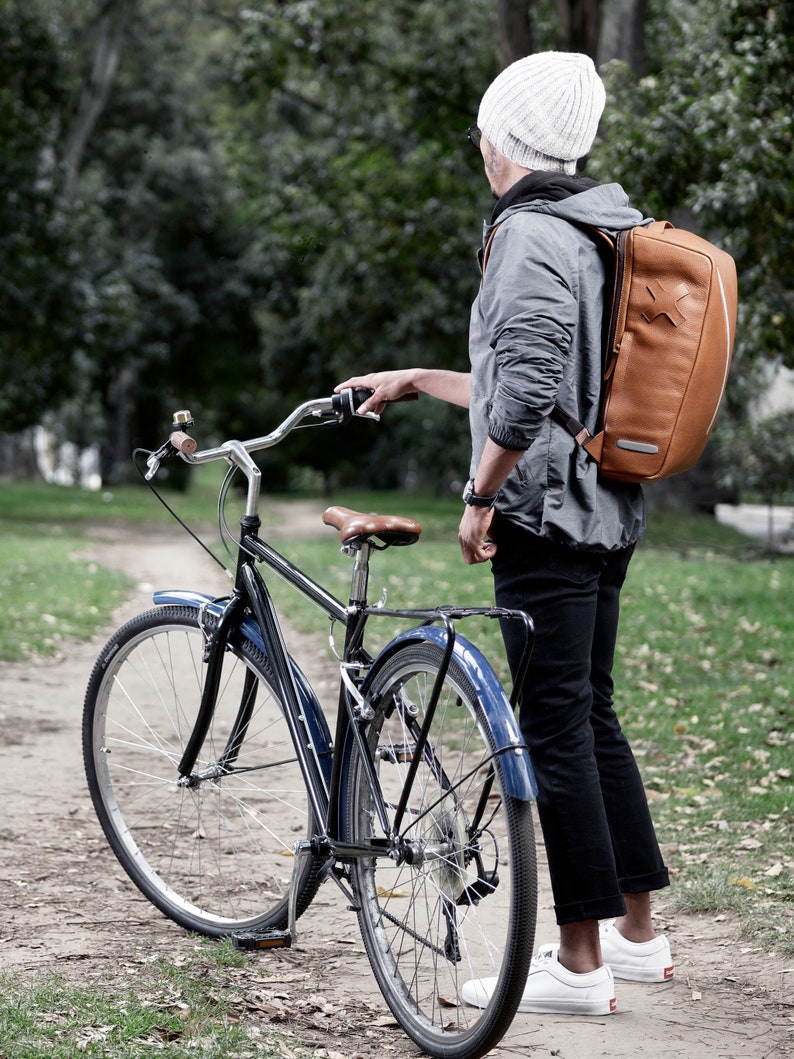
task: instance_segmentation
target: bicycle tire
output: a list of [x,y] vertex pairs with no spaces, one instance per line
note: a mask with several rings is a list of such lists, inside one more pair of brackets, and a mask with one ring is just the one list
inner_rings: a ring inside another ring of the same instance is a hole
[[[100,824],[119,862],[142,893],[169,918],[191,931],[216,938],[249,929],[286,927],[293,843],[313,829],[313,816],[283,712],[265,655],[244,638],[226,651],[216,709],[193,773],[203,769],[205,777],[194,786],[179,785],[178,764],[193,727],[206,668],[202,660],[205,644],[218,619],[188,606],[161,606],[132,619],[112,636],[97,660],[88,683],[83,714],[83,755],[89,790]],[[238,753],[228,772],[216,767],[240,707],[245,672],[251,672],[256,680],[253,711]],[[296,912],[303,913],[318,888],[318,863],[308,856],[300,866]]]
[[[380,857],[352,860],[351,873],[363,941],[374,973],[387,1004],[403,1029],[428,1055],[450,1059],[475,1059],[493,1048],[508,1029],[521,998],[534,943],[537,903],[537,869],[531,803],[505,794],[502,758],[496,754],[483,703],[460,665],[453,658],[445,677],[430,730],[428,749],[418,770],[400,833],[411,842],[413,864]],[[369,678],[367,698],[376,713],[366,732],[391,820],[401,795],[410,758],[442,658],[442,650],[433,643],[411,643],[399,649]],[[345,821],[351,841],[365,841],[377,834],[372,795],[357,746],[350,742]],[[465,980],[488,977],[497,979],[491,1002],[484,1010],[466,1007],[459,992]],[[476,808],[487,796],[487,809],[480,817]],[[498,881],[488,873],[498,869]]]

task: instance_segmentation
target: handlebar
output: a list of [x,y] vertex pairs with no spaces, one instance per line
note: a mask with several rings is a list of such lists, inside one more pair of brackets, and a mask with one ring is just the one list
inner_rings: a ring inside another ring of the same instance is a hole
[[174,413],[171,433],[167,442],[147,458],[147,471],[144,477],[148,482],[156,475],[163,459],[177,452],[186,463],[201,464],[223,459],[240,467],[249,479],[249,493],[247,513],[254,514],[258,498],[260,473],[249,453],[272,447],[280,442],[293,430],[302,426],[342,425],[351,421],[355,415],[378,421],[380,416],[372,412],[361,413],[357,410],[372,393],[366,389],[345,389],[326,398],[313,399],[300,405],[277,427],[269,434],[245,441],[228,441],[217,447],[199,451],[197,441],[187,432],[195,423],[188,409]]

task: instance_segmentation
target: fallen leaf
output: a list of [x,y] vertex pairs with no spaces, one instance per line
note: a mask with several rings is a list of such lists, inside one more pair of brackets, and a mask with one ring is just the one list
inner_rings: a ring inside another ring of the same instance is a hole
[[248,1010],[273,1015],[281,1013],[284,1010],[279,1006],[263,1002],[251,1000],[244,1000],[245,1006]]
[[745,877],[737,878],[739,877],[731,877],[730,882],[736,885],[741,886],[749,890],[756,890],[758,886],[749,879]]
[[396,1027],[398,1024],[393,1016],[379,1016],[374,1020],[372,1024],[378,1027]]

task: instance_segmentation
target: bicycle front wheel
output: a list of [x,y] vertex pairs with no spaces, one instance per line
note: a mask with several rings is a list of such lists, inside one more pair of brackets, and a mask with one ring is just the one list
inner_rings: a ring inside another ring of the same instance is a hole
[[[196,719],[205,674],[204,651],[217,619],[187,606],[164,606],[138,616],[113,635],[95,665],[86,694],[83,723],[83,751],[89,790],[100,822],[112,848],[130,878],[156,907],[184,928],[218,938],[239,930],[286,927],[293,843],[311,830],[313,821],[302,775],[265,656],[247,640],[234,645],[225,654],[216,708],[189,785],[180,784],[178,766]],[[305,909],[317,889],[317,865],[313,858],[303,858],[298,886],[297,914]]]
[[[447,671],[429,727],[429,738],[412,784],[402,822],[394,819],[439,671],[443,651],[436,644],[409,644],[397,651],[373,677],[368,698],[376,713],[368,728],[369,747],[376,765],[385,805],[401,841],[402,862],[381,856],[354,860],[351,868],[364,944],[384,998],[403,1029],[427,1054],[450,1059],[474,1059],[494,1047],[509,1027],[522,993],[534,941],[537,900],[535,845],[530,803],[506,795],[501,757],[495,751],[483,706],[465,672],[453,659]],[[347,824],[352,842],[366,842],[381,833],[373,794],[358,749],[352,747],[347,794]],[[465,1005],[463,983],[486,978],[492,995],[485,1010]]]

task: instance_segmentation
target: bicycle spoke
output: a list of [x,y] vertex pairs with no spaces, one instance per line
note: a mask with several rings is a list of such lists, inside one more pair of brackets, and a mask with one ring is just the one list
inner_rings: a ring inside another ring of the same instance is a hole
[[[98,815],[121,863],[144,893],[168,915],[193,930],[219,935],[259,924],[284,925],[294,840],[310,828],[310,812],[305,787],[281,706],[262,656],[252,647],[226,654],[212,723],[188,784],[181,783],[178,768],[201,701],[206,635],[214,620],[207,617],[201,629],[194,609],[164,608],[137,619],[118,634],[107,650],[108,663],[96,666],[86,698],[84,742],[87,773]],[[315,866],[307,862],[300,906],[304,908],[317,885]]]
[[[365,859],[353,865],[353,877],[361,907],[359,917],[369,957],[386,999],[405,1029],[430,1055],[479,1055],[502,1036],[519,998],[509,980],[526,973],[534,930],[534,849],[528,803],[517,803],[503,793],[500,756],[489,742],[483,709],[464,674],[453,662],[448,669],[428,731],[430,735],[414,777],[399,839],[402,863],[383,857]],[[369,727],[369,741],[378,769],[382,798],[391,813],[400,802],[418,732],[437,679],[441,651],[430,645],[416,645],[396,653],[375,676],[370,695],[376,714]],[[352,836],[361,841],[377,836],[378,818],[362,764],[354,757],[349,782],[349,824]],[[489,977],[502,983],[486,1010],[466,1006],[460,995],[464,981]]]

